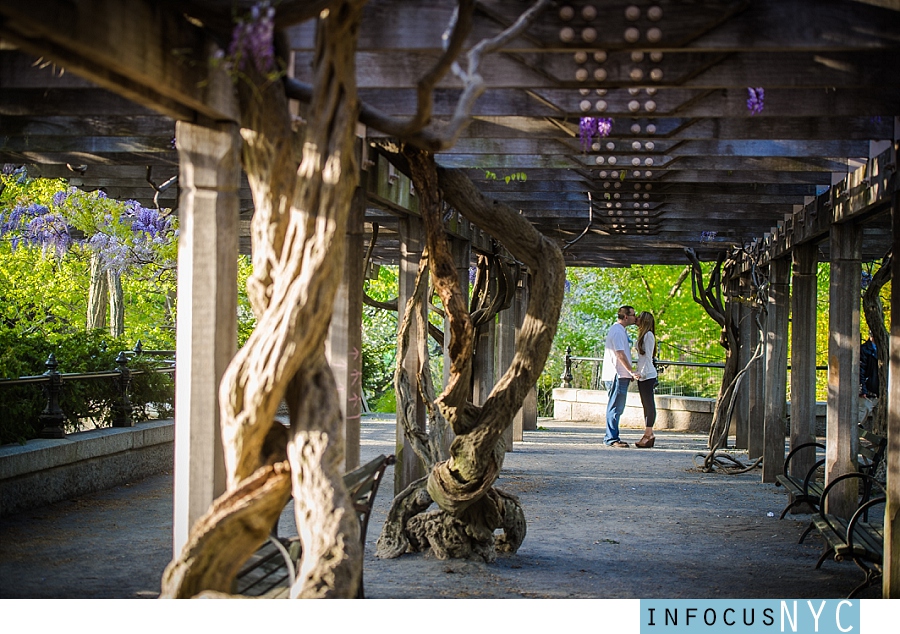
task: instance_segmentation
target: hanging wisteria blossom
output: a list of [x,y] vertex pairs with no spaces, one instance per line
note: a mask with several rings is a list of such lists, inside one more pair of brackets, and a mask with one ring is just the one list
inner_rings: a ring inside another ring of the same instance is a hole
[[267,74],[275,69],[274,52],[274,22],[275,10],[269,2],[257,2],[253,6],[247,19],[239,21],[234,28],[228,54],[230,61],[237,65],[238,70],[246,69],[251,62],[260,74]]
[[764,108],[764,89],[761,87],[754,88],[748,87],[748,92],[747,107],[750,112],[751,116],[762,112]]
[[594,137],[601,138],[606,137],[611,133],[612,119],[596,117],[584,117],[580,118],[579,135],[583,151],[587,151],[591,146]]

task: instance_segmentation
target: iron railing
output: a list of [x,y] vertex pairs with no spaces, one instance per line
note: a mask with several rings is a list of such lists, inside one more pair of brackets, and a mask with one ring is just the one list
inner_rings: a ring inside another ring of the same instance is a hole
[[[717,398],[723,380],[724,362],[705,362],[674,360],[656,360],[654,363],[659,373],[656,393],[661,395],[690,396],[709,398]],[[561,387],[578,387],[583,389],[606,390],[600,379],[603,358],[571,355],[571,347],[567,347]],[[825,400],[818,395],[827,387],[827,366],[816,366],[817,400]],[[787,393],[790,394],[790,375],[788,375]],[[788,362],[788,371],[792,368]]]
[[[66,416],[60,405],[60,395],[65,381],[88,381],[113,379],[117,381],[118,397],[113,407],[112,427],[130,427],[134,425],[130,389],[133,376],[149,372],[174,375],[175,369],[174,350],[143,350],[140,340],[133,350],[120,352],[115,359],[117,366],[115,370],[77,373],[62,373],[58,371],[59,364],[54,354],[50,354],[45,363],[46,370],[42,375],[24,376],[12,379],[0,379],[0,387],[34,384],[42,384],[46,399],[46,405],[39,417],[39,438],[65,438],[66,434],[63,427]],[[148,370],[133,370],[128,367],[129,361],[136,357],[145,355],[167,357],[162,362],[165,366]]]

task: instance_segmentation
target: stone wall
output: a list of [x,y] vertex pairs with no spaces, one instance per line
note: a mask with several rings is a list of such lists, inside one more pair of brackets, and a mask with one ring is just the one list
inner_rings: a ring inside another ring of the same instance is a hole
[[[711,425],[715,399],[677,396],[656,395],[657,419],[653,428],[663,430],[702,432],[707,433]],[[555,388],[553,392],[554,406],[554,416],[555,420],[593,422],[605,426],[607,395],[606,391],[568,388]],[[627,396],[626,408],[620,423],[621,428],[644,428],[643,411],[638,392],[632,387]],[[826,405],[823,401],[816,405],[817,435],[823,435],[825,427]],[[788,401],[786,412],[790,414],[790,405]]]
[[23,445],[0,445],[0,516],[113,487],[164,472],[172,472],[174,464],[174,421],[170,419],[143,422],[127,428],[106,428],[70,434],[65,439],[34,439]]
[[[712,418],[715,399],[656,395],[657,419],[654,428],[661,430],[708,432]],[[605,391],[568,388],[555,388],[553,392],[554,406],[554,418],[558,420],[595,422],[604,426],[606,413],[607,395]],[[629,391],[625,411],[620,421],[620,428],[644,428],[643,411],[638,392]]]

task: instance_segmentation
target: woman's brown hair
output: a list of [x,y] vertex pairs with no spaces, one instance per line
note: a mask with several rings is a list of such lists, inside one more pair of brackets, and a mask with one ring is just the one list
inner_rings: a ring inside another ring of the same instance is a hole
[[637,316],[638,334],[638,349],[641,355],[646,354],[644,347],[644,337],[648,331],[654,333],[654,348],[652,358],[656,358],[658,350],[655,337],[655,320],[653,316],[650,312],[644,311]]

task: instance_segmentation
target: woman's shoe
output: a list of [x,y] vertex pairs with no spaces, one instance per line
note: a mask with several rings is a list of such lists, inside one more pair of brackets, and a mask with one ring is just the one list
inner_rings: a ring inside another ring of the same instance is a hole
[[655,441],[655,436],[648,438],[645,436],[635,443],[635,446],[641,448],[653,448]]

